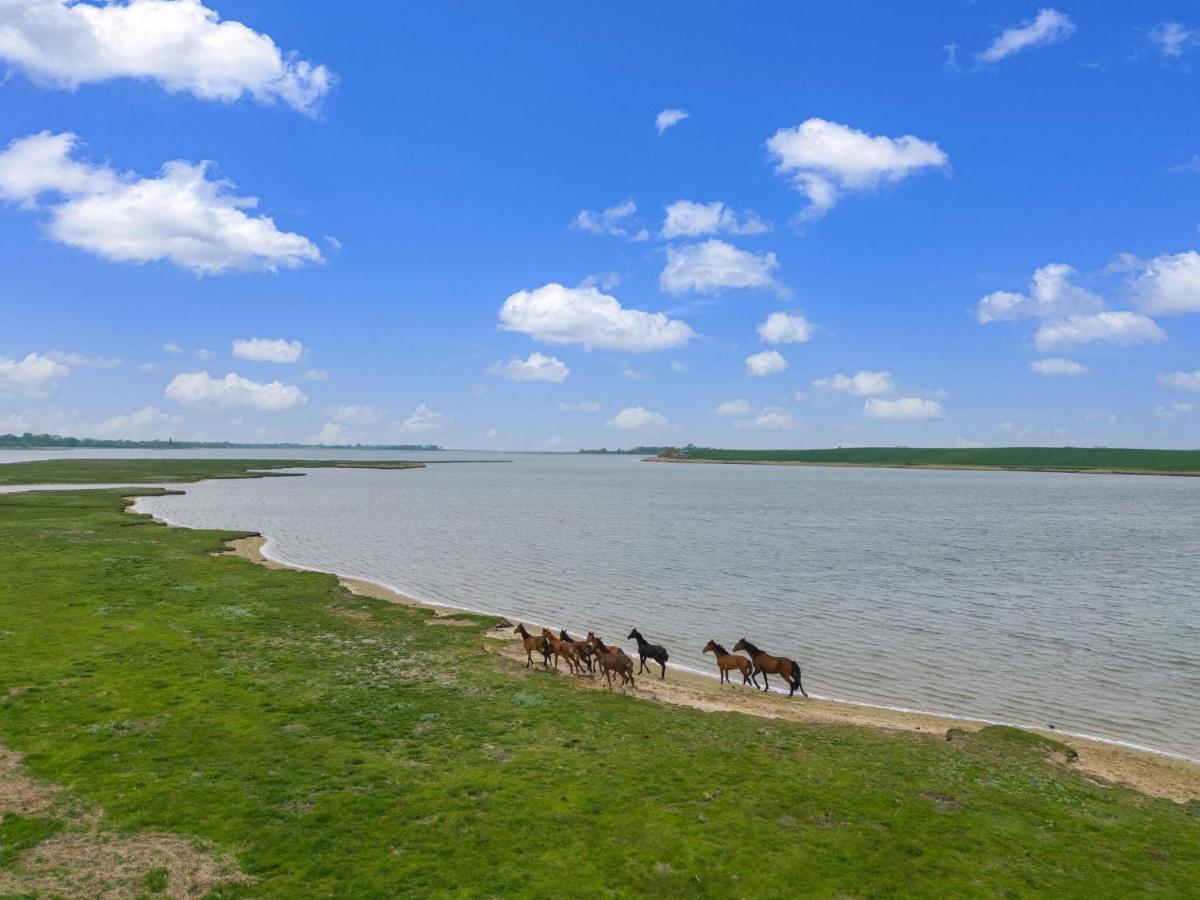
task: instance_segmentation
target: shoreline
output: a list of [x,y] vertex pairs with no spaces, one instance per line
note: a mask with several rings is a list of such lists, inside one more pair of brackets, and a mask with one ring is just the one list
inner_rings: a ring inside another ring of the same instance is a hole
[[[949,741],[950,730],[975,731],[1001,722],[899,709],[825,698],[795,699],[779,693],[766,693],[746,687],[721,685],[715,677],[687,668],[672,666],[669,671],[670,682],[640,675],[633,697],[712,712],[732,712],[811,725],[868,727],[886,731],[903,731]],[[1069,764],[1085,774],[1132,788],[1144,794],[1183,803],[1200,800],[1200,762],[1170,752],[1132,746],[1114,740],[1018,725],[1012,726],[1059,741],[1078,754]],[[269,538],[260,534],[249,534],[226,542],[224,555],[233,555],[267,568],[317,572],[331,575],[352,594],[433,611],[432,624],[461,624],[448,616],[459,613],[496,616],[484,611],[422,601],[379,582],[284,562],[269,555]],[[509,633],[491,631],[487,636],[503,642],[502,655],[515,662],[525,658],[517,640]],[[575,681],[581,688],[603,690],[601,682],[576,676]],[[180,527],[152,516],[166,527]]]
[[946,463],[891,463],[785,460],[753,460],[682,458],[652,456],[643,458],[641,462],[679,464],[738,465],[833,468],[854,468],[941,471],[1036,473],[1063,474],[1152,476],[1188,478],[1200,478],[1200,472],[1140,469],[1064,467],[1026,467],[958,464]]

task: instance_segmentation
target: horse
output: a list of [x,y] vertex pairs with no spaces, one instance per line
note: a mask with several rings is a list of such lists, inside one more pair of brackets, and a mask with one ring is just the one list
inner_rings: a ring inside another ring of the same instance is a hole
[[529,633],[521,622],[513,631],[521,636],[523,646],[527,653],[527,668],[532,665],[532,652],[537,651],[543,655],[543,666],[548,668],[548,661],[551,651],[548,641],[542,636],[536,636]]
[[562,628],[559,635],[561,640],[569,641],[574,644],[579,653],[582,660],[586,665],[589,673],[594,673],[594,649],[586,639],[582,640],[576,640],[570,637],[566,630]]
[[661,668],[660,680],[665,679],[665,671],[668,658],[667,650],[661,645],[651,644],[646,641],[638,630],[634,627],[627,637],[636,641],[640,660],[639,674],[646,670],[647,657],[658,663]]
[[793,696],[796,689],[799,689],[804,697],[809,698],[801,683],[801,669],[797,662],[788,658],[772,656],[764,652],[743,637],[734,646],[734,651],[744,650],[749,653],[755,669],[764,676],[764,690],[769,690],[768,674],[778,674],[788,682],[790,687],[789,697]]
[[584,666],[580,660],[579,651],[573,642],[556,637],[549,629],[543,627],[542,634],[555,658],[555,668],[558,672],[560,658],[566,659],[571,674],[584,672]]
[[719,669],[720,680],[730,684],[729,671],[735,669],[739,670],[743,678],[743,684],[752,683],[755,688],[759,687],[755,675],[753,663],[747,658],[738,654],[730,653],[721,645],[710,639],[703,649],[704,653],[713,652]]
[[612,673],[616,672],[621,678],[623,684],[628,683],[632,689],[636,687],[634,677],[632,660],[618,647],[605,645],[593,632],[589,632],[587,640],[594,646],[601,671],[604,675],[610,690],[612,689]]

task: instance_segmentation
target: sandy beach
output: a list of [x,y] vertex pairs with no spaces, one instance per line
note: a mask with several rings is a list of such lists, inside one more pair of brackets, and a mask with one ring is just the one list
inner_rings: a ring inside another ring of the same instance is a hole
[[[645,699],[709,711],[731,712],[816,725],[844,725],[919,733],[943,741],[951,729],[978,730],[988,723],[964,719],[879,708],[842,701],[791,698],[738,686],[721,685],[716,679],[668,667],[667,681],[639,675],[634,695]],[[1053,730],[1032,729],[1070,747],[1078,755],[1068,763],[1090,777],[1123,784],[1151,796],[1166,798],[1181,803],[1200,800],[1200,765],[1183,759],[1115,744],[1067,735]],[[341,584],[352,593],[401,604],[429,609],[436,615],[431,622],[460,611],[451,607],[427,604],[373,582],[338,576]],[[266,538],[255,534],[228,542],[228,553],[270,568],[293,568],[263,555]],[[499,628],[487,635],[498,642],[498,652],[515,661],[524,661],[524,653],[510,628]],[[575,677],[581,689],[605,689],[601,680]],[[525,622],[530,627],[543,623]]]

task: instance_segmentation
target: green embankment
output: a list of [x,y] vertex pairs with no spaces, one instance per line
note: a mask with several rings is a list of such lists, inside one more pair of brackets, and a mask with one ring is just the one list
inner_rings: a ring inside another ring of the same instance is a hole
[[423,467],[423,463],[402,461],[386,461],[242,459],[81,459],[69,458],[0,464],[0,485],[69,484],[105,483],[113,484],[168,483],[192,482],[213,478],[284,477],[295,474],[276,470],[291,468],[343,468],[406,469]]
[[825,464],[835,465],[992,468],[1049,471],[1101,471],[1200,474],[1200,450],[1163,450],[1149,449],[1042,447],[980,448],[923,448],[877,447],[798,450],[732,450],[692,447],[685,451],[685,458],[726,462]]
[[[1093,782],[1048,759],[1054,742],[1013,729],[989,728],[956,741],[848,727],[816,727],[666,706],[592,689],[511,662],[482,631],[497,620],[461,615],[466,627],[429,624],[430,612],[350,595],[330,576],[260,567],[213,551],[236,534],[166,528],[125,512],[119,490],[0,495],[0,744],[24,753],[26,770],[104,809],[103,827],[131,835],[156,830],[201,838],[234,855],[255,884],[223,886],[219,896],[548,896],[560,894],[678,896],[1195,896],[1200,883],[1200,803],[1185,807]],[[8,816],[0,827],[0,874],[17,870],[60,825]],[[151,867],[141,878],[159,885],[163,870]]]

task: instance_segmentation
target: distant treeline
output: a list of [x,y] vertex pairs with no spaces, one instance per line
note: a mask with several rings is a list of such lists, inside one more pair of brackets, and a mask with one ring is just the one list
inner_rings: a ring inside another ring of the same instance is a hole
[[[11,434],[0,435],[0,448],[41,449],[62,448],[105,449],[143,449],[162,450],[185,449],[291,449],[310,448],[315,445],[295,443],[249,443],[193,441],[155,440],[143,441],[78,438],[47,434],[34,434],[27,432],[21,435]],[[429,451],[442,451],[439,445],[396,445],[348,444],[344,445],[318,445],[330,449]]]
[[681,449],[665,448],[659,455],[693,459],[735,462],[764,462],[885,466],[967,467],[1074,471],[1078,470],[1200,473],[1200,450],[1182,450],[1058,447],[936,448],[880,447],[797,450],[730,450],[689,446]]
[[610,450],[608,448],[590,449],[582,449],[578,451],[581,454],[613,454],[654,455],[659,455],[664,451],[672,448],[667,448],[643,446],[639,446],[628,449],[623,449],[619,448]]

